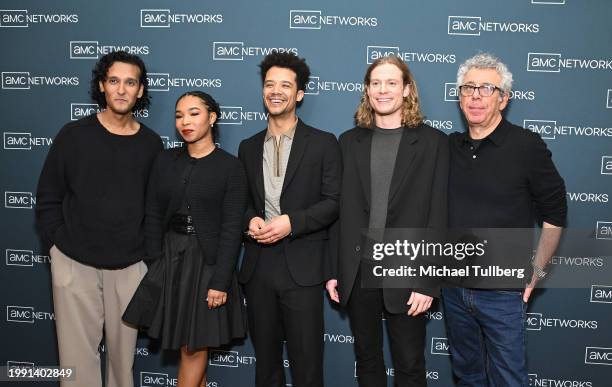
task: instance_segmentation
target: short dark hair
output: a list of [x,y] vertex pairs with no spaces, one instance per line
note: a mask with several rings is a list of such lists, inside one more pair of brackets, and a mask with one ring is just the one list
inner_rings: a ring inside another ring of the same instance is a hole
[[214,143],[218,140],[218,123],[221,117],[220,107],[216,100],[210,95],[204,92],[195,90],[193,91],[189,91],[184,93],[178,97],[175,104],[175,109],[181,99],[187,96],[193,96],[201,99],[207,108],[208,112],[216,112],[216,120],[212,127],[212,133]]
[[130,54],[124,51],[115,51],[101,57],[92,71],[92,78],[90,84],[90,94],[92,99],[102,108],[106,108],[107,105],[104,93],[100,91],[99,83],[105,81],[110,67],[116,62],[120,62],[135,65],[140,69],[140,74],[139,81],[143,88],[143,94],[137,101],[131,111],[135,111],[148,108],[150,104],[150,97],[148,93],[147,72],[144,62],[136,55]]
[[279,52],[275,51],[266,56],[259,65],[261,78],[263,84],[267,73],[270,68],[275,66],[292,70],[296,75],[297,86],[298,90],[305,91],[306,85],[308,83],[310,75],[310,70],[304,59],[299,57],[294,52]]

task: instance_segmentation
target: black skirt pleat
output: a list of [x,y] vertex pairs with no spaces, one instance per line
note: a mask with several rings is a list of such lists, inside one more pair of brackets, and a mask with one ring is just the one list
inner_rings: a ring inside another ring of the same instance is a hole
[[179,234],[171,231],[165,235],[165,255],[150,265],[148,271],[135,293],[123,316],[123,320],[136,326],[145,327],[149,336],[161,339],[161,348],[166,349],[178,349],[184,345],[190,350],[206,347],[216,347],[229,343],[232,339],[245,337],[246,331],[246,314],[241,290],[234,275],[228,294],[226,304],[216,309],[208,309],[206,298],[208,290],[208,284],[215,272],[215,266],[205,264],[196,236]]

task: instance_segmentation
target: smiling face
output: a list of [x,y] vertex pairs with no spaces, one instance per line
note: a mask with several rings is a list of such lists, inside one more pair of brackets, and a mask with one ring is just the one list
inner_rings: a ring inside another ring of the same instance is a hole
[[[460,106],[471,129],[487,130],[493,130],[498,125],[502,118],[501,113],[508,103],[508,92],[501,95],[499,90],[494,91],[492,95],[487,97],[482,97],[479,92],[475,90],[471,96],[464,96],[460,94]],[[485,84],[490,84],[499,87],[501,80],[500,74],[494,69],[486,69],[473,68],[464,75],[463,84],[478,86]]]
[[404,85],[402,72],[395,64],[385,63],[374,68],[371,73],[370,77],[370,81],[367,87],[367,94],[369,103],[374,111],[376,121],[379,126],[378,121],[383,118],[386,122],[392,122],[395,127],[401,126],[402,118],[402,107],[404,100],[410,93],[410,84]]
[[187,144],[194,144],[202,142],[213,142],[212,133],[212,126],[215,122],[217,118],[216,113],[208,111],[208,108],[202,99],[191,95],[187,95],[178,101],[176,106],[175,119],[176,129]]
[[295,115],[296,106],[298,102],[302,100],[304,96],[304,90],[297,90],[296,73],[290,69],[274,66],[267,71],[263,85],[263,95],[264,103],[270,115],[274,117],[280,117],[284,116],[289,117]]
[[100,91],[104,93],[107,109],[116,114],[124,115],[129,114],[139,98],[143,96],[143,85],[139,82],[140,74],[140,70],[138,66],[131,64],[117,61],[110,66],[104,80],[99,82]]

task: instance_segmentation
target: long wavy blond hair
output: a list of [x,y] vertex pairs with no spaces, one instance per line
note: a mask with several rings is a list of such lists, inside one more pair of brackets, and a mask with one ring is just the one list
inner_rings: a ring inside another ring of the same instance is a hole
[[374,112],[369,102],[368,95],[368,90],[371,78],[372,71],[378,66],[384,64],[392,64],[396,66],[401,70],[404,86],[409,85],[410,89],[409,95],[404,98],[402,109],[402,125],[409,127],[413,127],[417,126],[423,122],[424,117],[420,109],[418,90],[416,83],[408,67],[404,61],[395,55],[382,57],[375,60],[367,69],[364,79],[364,90],[361,97],[360,103],[354,117],[356,125],[366,128],[371,128],[375,126]]

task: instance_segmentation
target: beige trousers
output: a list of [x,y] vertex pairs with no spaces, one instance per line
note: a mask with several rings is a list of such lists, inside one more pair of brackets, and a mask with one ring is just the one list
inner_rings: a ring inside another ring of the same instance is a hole
[[61,387],[102,387],[101,369],[99,347],[104,331],[106,354],[106,387],[133,387],[133,367],[137,330],[123,322],[121,317],[146,271],[146,266],[142,261],[125,268],[117,270],[97,269],[80,263],[63,254],[57,247],[53,246],[50,251],[54,308],[60,363],[60,367],[74,367],[77,378],[73,381],[61,381]]

